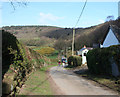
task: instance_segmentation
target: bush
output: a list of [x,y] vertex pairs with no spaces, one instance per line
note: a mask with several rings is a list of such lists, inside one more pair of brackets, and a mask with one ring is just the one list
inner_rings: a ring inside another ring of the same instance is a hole
[[98,49],[94,49],[88,52],[87,57],[87,64],[90,72],[97,74],[103,74],[110,75],[112,74],[111,59],[112,58],[113,58],[115,62],[118,66],[120,72],[120,46],[110,46],[112,47]]
[[[29,74],[29,73],[38,68],[40,68],[45,65],[44,64],[45,62],[49,62],[50,64],[50,62],[47,57],[44,56],[31,49],[26,47],[19,42],[16,38],[16,37],[11,34],[10,33],[3,30],[2,33],[2,83],[4,88],[3,89],[3,94],[9,94],[13,92],[14,92],[14,94],[18,91],[16,91],[19,85],[20,88],[22,84],[26,79]],[[14,86],[11,92],[11,85],[13,85]],[[15,73],[15,77],[14,75]],[[17,81],[17,85],[16,83]]]
[[68,59],[68,65],[71,66],[76,66],[74,67],[78,66],[81,66],[82,62],[82,58],[79,56],[70,56]]
[[35,49],[35,51],[43,55],[49,55],[54,54],[55,50],[54,48],[50,47],[45,47],[41,48]]
[[68,65],[74,65],[72,64],[73,60],[73,56],[70,56],[68,59]]

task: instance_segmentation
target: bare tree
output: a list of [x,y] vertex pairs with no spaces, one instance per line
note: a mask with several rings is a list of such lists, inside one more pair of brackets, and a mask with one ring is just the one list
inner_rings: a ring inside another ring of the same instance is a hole
[[9,1],[12,6],[14,10],[16,10],[16,6],[27,6],[27,3],[29,3],[25,0],[9,0]]
[[112,14],[111,16],[107,16],[106,20],[107,22],[110,21],[114,20],[114,16]]

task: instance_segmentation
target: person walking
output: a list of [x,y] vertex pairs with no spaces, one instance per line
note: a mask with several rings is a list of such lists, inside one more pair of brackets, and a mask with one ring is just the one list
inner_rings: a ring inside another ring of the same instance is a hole
[[64,68],[65,64],[65,61],[63,61],[62,65]]
[[60,59],[58,62],[58,66],[60,67],[61,63]]

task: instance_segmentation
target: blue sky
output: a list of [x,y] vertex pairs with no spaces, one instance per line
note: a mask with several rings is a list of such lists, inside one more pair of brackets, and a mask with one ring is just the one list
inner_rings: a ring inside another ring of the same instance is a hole
[[[67,27],[74,27],[76,23],[81,11],[84,4],[84,2],[30,2],[26,5],[28,6],[20,6],[20,7],[15,4],[16,8],[16,10],[14,10],[10,3],[6,2],[2,2],[1,12],[1,16],[0,27],[4,26],[19,25],[46,25],[50,26]],[[112,15],[115,17],[115,20],[118,16],[118,2],[88,2],[83,13],[81,18],[78,24],[77,23],[77,27],[87,27],[96,25],[104,22],[105,21],[107,16]]]

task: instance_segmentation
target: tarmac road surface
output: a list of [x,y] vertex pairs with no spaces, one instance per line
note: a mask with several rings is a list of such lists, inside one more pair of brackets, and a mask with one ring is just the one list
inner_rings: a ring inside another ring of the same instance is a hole
[[[79,77],[75,74],[74,73],[67,70],[65,68],[56,66],[57,67],[52,67],[50,70],[49,74],[58,87],[64,92],[64,95],[117,95],[116,93],[108,89],[106,89],[102,87],[95,85],[89,81],[85,79],[84,79],[81,77]],[[115,97],[117,96],[113,96],[111,97]]]

